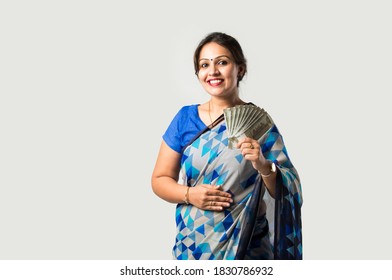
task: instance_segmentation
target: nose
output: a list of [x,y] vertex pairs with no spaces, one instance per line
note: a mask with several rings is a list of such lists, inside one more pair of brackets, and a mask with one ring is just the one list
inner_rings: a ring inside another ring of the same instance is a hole
[[211,63],[211,64],[209,68],[209,75],[212,76],[218,75],[219,73],[217,65],[215,63]]

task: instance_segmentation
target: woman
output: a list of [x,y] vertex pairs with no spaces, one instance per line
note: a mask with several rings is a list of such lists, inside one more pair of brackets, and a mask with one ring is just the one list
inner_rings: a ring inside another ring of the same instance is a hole
[[225,121],[221,116],[224,109],[238,105],[253,105],[242,100],[239,96],[239,84],[247,71],[246,59],[238,42],[227,34],[215,32],[205,37],[197,47],[194,56],[194,65],[197,77],[210,98],[205,104],[185,106],[178,112],[163,136],[163,140],[152,176],[152,186],[155,193],[168,202],[177,203],[176,214],[177,235],[173,251],[174,258],[179,259],[302,259],[302,241],[300,208],[302,204],[301,186],[297,172],[289,160],[281,135],[275,125],[259,139],[245,138],[239,140],[235,149],[229,149]]

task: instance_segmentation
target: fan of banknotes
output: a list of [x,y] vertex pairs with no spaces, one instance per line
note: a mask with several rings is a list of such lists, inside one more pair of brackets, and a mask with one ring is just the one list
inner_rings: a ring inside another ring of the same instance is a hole
[[246,136],[257,140],[261,138],[273,125],[273,121],[267,112],[263,109],[257,106],[253,105],[239,105],[224,109],[224,116],[226,123],[227,130],[229,143],[229,148],[234,149],[239,139]]

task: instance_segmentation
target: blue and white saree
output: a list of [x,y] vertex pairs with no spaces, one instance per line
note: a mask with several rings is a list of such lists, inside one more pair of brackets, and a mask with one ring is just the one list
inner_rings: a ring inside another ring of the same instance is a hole
[[302,259],[301,209],[302,201],[301,187],[298,175],[288,156],[281,136],[276,126],[272,127],[259,141],[264,156],[275,163],[277,167],[277,180],[275,200],[269,195],[259,174],[252,166],[251,162],[244,159],[239,149],[229,149],[225,122],[224,120],[210,130],[206,131],[193,142],[184,149],[182,156],[179,183],[191,187],[201,184],[221,185],[223,190],[231,193],[234,201],[230,207],[220,212],[216,211],[201,210],[189,204],[178,204],[176,210],[176,217],[177,233],[173,253],[174,258],[182,260],[221,259]]

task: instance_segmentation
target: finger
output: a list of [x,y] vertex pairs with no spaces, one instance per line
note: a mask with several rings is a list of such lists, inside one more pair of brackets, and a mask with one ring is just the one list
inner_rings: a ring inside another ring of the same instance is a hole
[[255,154],[259,154],[260,152],[260,146],[258,142],[256,141],[255,141],[248,143],[244,143],[241,147],[241,151],[243,155],[246,154],[250,153]]
[[217,208],[226,208],[230,207],[233,202],[234,201],[230,198],[227,198],[210,196],[208,199],[203,202],[203,205],[204,209],[215,210],[217,210]]
[[255,148],[253,144],[251,143],[243,143],[240,148],[242,151],[246,150],[250,150],[250,151],[254,149]]
[[246,149],[251,150],[257,150],[259,147],[258,143],[255,141],[251,142],[245,142],[238,146],[237,148],[241,149],[242,151]]
[[257,152],[253,151],[255,150],[245,149],[247,150],[244,150],[241,152],[242,156],[246,159],[257,158],[258,156]]
[[209,190],[222,190],[222,185],[215,185],[205,184],[200,185],[202,186]]
[[244,139],[240,139],[237,143],[236,148],[241,148],[242,144],[244,143],[245,139],[243,138]]
[[259,149],[254,148],[254,149],[247,148],[242,150],[241,149],[241,153],[244,157],[248,157],[250,156],[256,158],[258,158],[260,156],[261,152]]
[[230,197],[217,195],[218,196],[210,196],[209,199],[216,202],[227,202],[232,203],[233,201],[234,200]]
[[260,158],[258,156],[258,155],[248,153],[248,154],[243,155],[243,156],[246,160],[255,161]]
[[253,149],[257,150],[259,147],[259,145],[257,141],[253,140],[249,142],[246,142],[247,146],[246,144],[246,148]]
[[215,197],[225,197],[230,198],[232,195],[229,193],[224,191],[216,190],[208,190],[207,193],[208,196]]
[[207,189],[206,194],[209,195],[218,195],[227,196],[231,197],[231,195],[225,191],[223,191],[222,185],[211,185],[203,184],[205,185],[201,185]]
[[251,147],[246,147],[241,149],[241,153],[244,155],[246,154],[250,154],[257,153],[257,151],[253,146]]
[[206,208],[210,210],[217,211],[221,211],[225,208],[231,206],[229,205],[225,205],[219,202],[213,201],[209,201],[209,202]]
[[241,147],[242,144],[246,143],[250,143],[254,141],[254,139],[247,137],[243,138],[241,138],[237,143],[237,148]]
[[249,137],[244,137],[238,140],[238,144],[240,144],[246,142],[251,142],[253,139]]
[[208,210],[215,211],[219,212],[224,210],[224,207],[218,206],[211,206],[205,209]]

